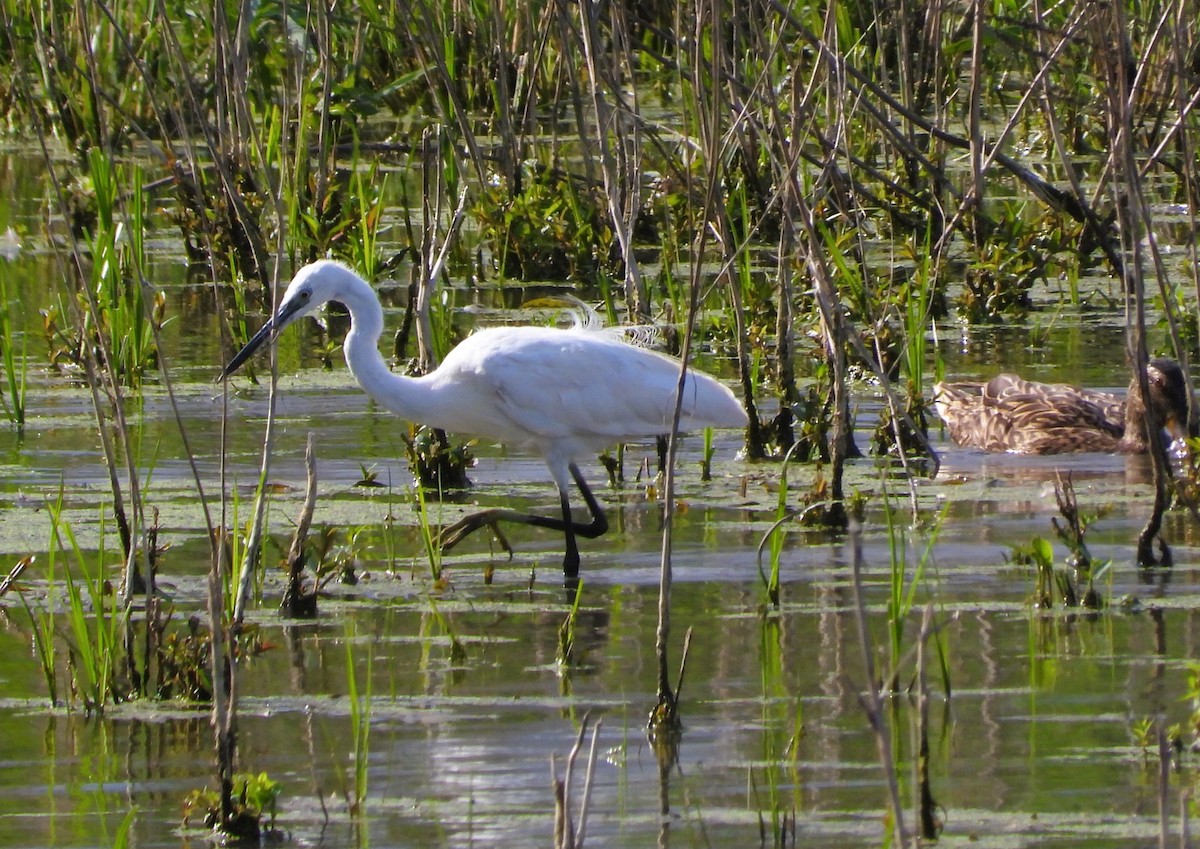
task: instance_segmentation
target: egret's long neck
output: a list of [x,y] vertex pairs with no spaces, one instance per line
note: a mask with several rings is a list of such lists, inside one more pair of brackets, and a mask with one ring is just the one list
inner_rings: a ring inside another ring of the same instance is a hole
[[343,345],[345,358],[351,372],[365,392],[381,405],[404,418],[418,423],[438,425],[439,395],[426,378],[410,378],[393,373],[379,352],[378,342],[383,330],[383,312],[375,295],[366,283],[356,279],[355,284],[345,289],[340,298],[350,312],[351,326]]

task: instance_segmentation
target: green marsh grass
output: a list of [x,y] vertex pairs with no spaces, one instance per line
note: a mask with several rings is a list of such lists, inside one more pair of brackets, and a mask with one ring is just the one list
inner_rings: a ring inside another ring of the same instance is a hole
[[130,835],[132,827],[137,818],[139,810],[136,806],[130,808],[120,822],[111,843],[112,849],[126,849],[130,844]]
[[50,545],[46,557],[46,596],[42,604],[36,606],[30,603],[23,591],[19,596],[31,623],[33,647],[52,707],[59,707],[58,678],[56,640],[57,635],[55,608],[58,591],[56,583],[57,544],[55,536],[51,535]]
[[[793,454],[801,443],[796,442],[788,449],[780,465],[775,517],[775,522],[760,542],[758,548],[758,566],[759,574],[767,602],[775,610],[779,610],[780,600],[780,576],[781,558],[785,540],[784,525],[792,520],[793,512],[789,504],[788,468]],[[770,573],[763,571],[762,556],[764,547],[769,551]]]
[[25,335],[21,334],[20,351],[17,347],[17,336],[12,319],[13,312],[9,289],[8,274],[0,274],[0,359],[3,369],[4,392],[0,392],[0,401],[3,405],[4,414],[21,435],[24,431],[26,416],[26,396],[29,359],[28,345]]
[[356,168],[351,179],[356,212],[354,232],[349,240],[352,265],[360,271],[366,280],[376,280],[380,272],[380,260],[378,244],[388,181],[386,174],[381,176],[376,165],[372,165],[365,172]]
[[[413,488],[418,517],[418,530],[429,569],[429,575],[436,587],[443,580],[443,552],[441,543],[440,516],[436,526],[431,518],[424,487],[418,483]],[[436,499],[440,514],[442,500]]]
[[572,604],[559,628],[556,655],[556,664],[561,673],[579,664],[582,659],[576,655],[576,628],[583,591],[584,582],[580,580],[578,584],[574,587]]
[[123,657],[123,627],[126,616],[117,609],[119,600],[113,589],[105,562],[107,555],[103,543],[103,521],[100,548],[94,556],[95,568],[89,568],[89,559],[81,549],[70,525],[63,517],[64,491],[61,486],[57,499],[46,504],[51,523],[52,551],[70,551],[82,577],[76,578],[69,567],[63,569],[63,582],[69,669],[71,673],[72,691],[78,695],[88,713],[102,713],[106,706],[122,699],[123,695],[118,688],[119,667]]
[[355,669],[352,635],[348,626],[345,640],[346,658],[347,696],[349,700],[352,743],[353,786],[352,797],[347,800],[352,816],[358,819],[365,817],[365,808],[368,790],[369,747],[372,710],[372,670],[374,655],[368,645],[364,677],[365,689],[361,691]]
[[[92,259],[90,288],[95,292],[99,312],[91,317],[102,327],[105,337],[111,340],[115,371],[127,385],[137,386],[157,364],[154,330],[151,326],[157,307],[153,301],[147,303],[137,270],[144,268],[145,198],[141,188],[142,170],[133,165],[127,178],[101,149],[92,149],[88,158],[90,176],[96,208],[96,219],[89,245]],[[122,217],[121,187],[129,185],[124,202],[126,216]]]
[[[770,841],[762,844],[777,847],[794,845],[796,812],[800,804],[799,745],[804,732],[800,700],[792,697],[787,684],[787,655],[783,645],[782,620],[777,616],[768,615],[761,618],[759,661],[762,695],[763,750],[761,774],[765,782],[767,796],[765,800],[758,798],[759,789],[753,768],[750,774],[756,805],[760,813],[760,832],[770,835]],[[770,819],[769,830],[761,820],[764,808],[768,811]],[[784,736],[786,729],[791,731],[790,736]],[[792,787],[790,798],[786,789]]]
[[[894,691],[899,691],[900,664],[907,654],[904,637],[907,625],[918,599],[918,592],[923,589],[929,601],[936,601],[936,591],[930,587],[927,571],[932,563],[935,544],[951,504],[946,504],[927,531],[924,547],[917,563],[910,569],[908,555],[908,533],[898,521],[885,488],[883,507],[888,538],[889,560],[889,590],[887,602],[889,649],[892,666],[891,678],[887,685]],[[949,692],[948,668],[945,657],[945,648],[939,637],[937,643],[945,690]]]

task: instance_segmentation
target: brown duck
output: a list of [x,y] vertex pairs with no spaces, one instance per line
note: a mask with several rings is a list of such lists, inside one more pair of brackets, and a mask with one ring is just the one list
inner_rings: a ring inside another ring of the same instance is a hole
[[[1003,373],[984,384],[938,382],[934,388],[934,406],[956,444],[988,451],[1033,454],[1051,454],[1077,452],[1140,453],[1148,449],[1137,380],[1132,380],[1127,397],[1064,385],[1034,382]],[[1172,439],[1185,437],[1188,412],[1186,383],[1180,365],[1171,359],[1153,359],[1146,368],[1150,402]]]

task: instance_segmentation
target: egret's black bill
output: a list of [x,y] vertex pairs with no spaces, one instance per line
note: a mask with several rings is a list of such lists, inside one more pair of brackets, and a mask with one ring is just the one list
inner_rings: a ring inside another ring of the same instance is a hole
[[229,377],[246,361],[252,356],[263,343],[271,337],[276,322],[272,319],[265,324],[230,361],[224,369],[218,380],[223,381]]

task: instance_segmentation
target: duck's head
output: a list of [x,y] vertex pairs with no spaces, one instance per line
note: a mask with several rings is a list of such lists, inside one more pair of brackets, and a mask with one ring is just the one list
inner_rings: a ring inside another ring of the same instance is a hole
[[1188,435],[1188,398],[1187,385],[1182,367],[1174,360],[1166,358],[1157,358],[1150,361],[1147,367],[1148,403],[1154,410],[1161,425],[1170,435],[1173,440],[1185,439]]

